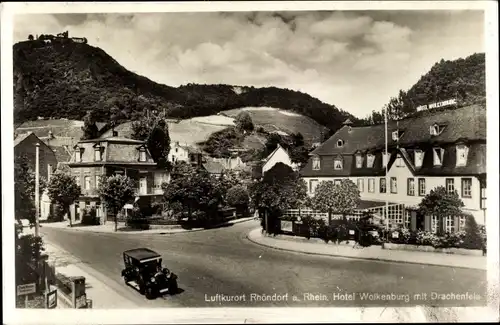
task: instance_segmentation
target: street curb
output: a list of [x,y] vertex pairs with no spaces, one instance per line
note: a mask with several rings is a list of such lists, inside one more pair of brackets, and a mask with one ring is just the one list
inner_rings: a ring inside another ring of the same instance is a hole
[[[431,266],[435,266],[456,268],[463,269],[483,271],[488,271],[481,268],[470,267],[464,266],[455,266],[433,263],[425,263],[409,261],[401,261],[381,258],[371,257],[359,257],[347,256],[338,254],[330,253],[331,254],[324,253],[310,252],[300,251],[292,249],[283,248],[274,246],[260,242],[255,238],[253,238],[249,235],[256,229],[253,229],[247,233],[246,238],[251,242],[257,245],[264,247],[271,248],[276,250],[292,252],[303,254],[312,255],[334,257],[338,257],[347,259],[362,260],[371,260],[375,261],[395,263],[404,264],[409,264]],[[276,240],[282,240],[280,239],[273,239]]]
[[111,234],[130,235],[173,235],[194,232],[215,229],[224,228],[224,226],[232,225],[255,220],[255,218],[251,218],[238,220],[232,222],[216,225],[211,228],[202,228],[186,229],[182,231],[170,231],[169,229],[165,229],[165,231],[161,231],[149,232],[148,230],[140,231],[119,231],[115,232],[101,231],[90,230],[78,229],[83,227],[55,227],[47,226],[46,228],[54,229],[58,229],[72,231],[94,233]]

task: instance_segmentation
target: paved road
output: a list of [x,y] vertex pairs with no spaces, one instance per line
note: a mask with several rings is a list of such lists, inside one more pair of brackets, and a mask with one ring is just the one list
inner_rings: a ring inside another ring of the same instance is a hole
[[[50,241],[69,251],[85,263],[87,271],[111,286],[113,290],[144,307],[206,307],[229,306],[233,307],[334,306],[410,306],[421,305],[444,306],[468,306],[485,304],[486,272],[478,270],[359,260],[309,255],[280,251],[259,246],[248,241],[245,233],[258,226],[258,222],[250,221],[224,228],[168,235],[132,235],[80,232],[45,227],[41,229],[42,234]],[[162,254],[166,266],[179,275],[179,285],[183,292],[152,301],[147,300],[132,288],[125,286],[120,275],[123,266],[122,251],[137,247],[149,247]],[[435,300],[432,292],[442,294],[455,293],[481,296],[481,300]],[[287,295],[285,301],[263,301],[252,299],[251,294],[262,295]],[[218,294],[235,297],[241,301],[220,301]],[[416,294],[427,293],[427,300],[418,300]],[[388,297],[376,296],[378,294],[394,294]],[[349,294],[355,294],[355,300],[349,300]],[[362,300],[362,295],[372,294]]]

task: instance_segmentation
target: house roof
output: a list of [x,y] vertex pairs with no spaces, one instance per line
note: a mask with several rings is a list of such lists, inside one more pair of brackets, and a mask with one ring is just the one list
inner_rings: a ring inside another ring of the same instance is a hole
[[135,248],[137,249],[133,249],[125,251],[123,253],[135,259],[140,261],[153,258],[158,258],[162,256],[158,253],[148,248]]
[[144,144],[145,142],[146,141],[136,140],[124,137],[105,137],[107,138],[102,138],[83,140],[82,140],[77,143],[91,143],[110,142],[121,143],[140,144]]
[[28,133],[19,134],[14,140],[14,147],[15,147],[22,142],[32,134],[35,134],[32,132],[26,132]]
[[[388,170],[392,167],[398,155],[402,158],[409,170],[415,175],[439,176],[454,175],[478,175],[486,173],[486,110],[478,105],[474,105],[454,110],[443,111],[435,114],[406,119],[399,122],[399,128],[402,132],[399,143],[392,140],[391,131],[397,130],[394,122],[388,126],[388,144],[390,156],[388,164]],[[381,176],[385,175],[382,152],[385,148],[385,132],[384,125],[353,127],[344,126],[322,145],[311,153],[312,157],[300,172],[303,177]],[[462,167],[456,167],[456,144],[462,142],[468,143],[469,149],[466,165]],[[444,154],[442,164],[434,167],[433,152],[434,147],[444,148]],[[421,167],[416,168],[414,164],[414,157],[416,149],[424,151],[424,158]],[[438,136],[431,136],[428,128],[435,123],[444,126],[444,130]],[[367,153],[374,154],[373,168],[366,167]],[[313,156],[320,159],[320,170],[312,169]],[[334,169],[334,159],[341,159],[343,163],[343,168],[339,170]],[[362,168],[356,168],[356,154],[362,155]],[[341,148],[336,146],[338,140],[343,140],[344,144]]]
[[278,142],[277,146],[274,151],[265,158],[262,161],[264,165],[273,157],[276,153],[277,152],[281,149],[282,150],[288,155],[287,149],[286,151]]
[[224,167],[221,163],[214,161],[208,161],[204,163],[203,162],[203,167],[211,174],[219,174],[223,172],[224,171]]
[[[420,143],[452,143],[462,139],[469,140],[486,140],[486,109],[478,105],[473,105],[453,110],[448,110],[429,115],[410,118],[399,121],[399,124],[392,120],[388,125],[388,146],[396,146],[396,141],[392,140],[391,134],[399,128],[402,132],[399,142],[400,146],[411,145],[416,145]],[[385,124],[371,126],[351,127],[345,125],[320,146],[311,152],[311,155],[344,154],[353,154],[358,151],[362,152],[372,150],[380,149],[385,147]],[[445,126],[443,132],[436,136],[430,136],[429,127],[436,123]],[[345,142],[341,148],[336,146],[338,140],[342,140]]]
[[69,162],[71,158],[71,154],[68,151],[64,146],[53,146],[51,145],[50,147],[54,153],[58,162]]

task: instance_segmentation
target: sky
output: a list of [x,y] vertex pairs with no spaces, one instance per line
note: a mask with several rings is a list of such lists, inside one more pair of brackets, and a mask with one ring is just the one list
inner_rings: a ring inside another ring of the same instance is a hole
[[252,85],[256,87],[273,86],[301,91],[360,117],[364,117],[374,110],[380,110],[400,89],[407,90],[438,61],[464,58],[474,53],[485,52],[483,11],[441,11],[392,11],[365,11],[306,11],[250,12],[158,13],[112,14],[42,14],[16,15],[14,21],[14,42],[25,40],[29,34],[55,34],[68,30],[70,37],[87,37],[89,45],[100,47],[126,68],[157,82],[173,86],[190,83]]

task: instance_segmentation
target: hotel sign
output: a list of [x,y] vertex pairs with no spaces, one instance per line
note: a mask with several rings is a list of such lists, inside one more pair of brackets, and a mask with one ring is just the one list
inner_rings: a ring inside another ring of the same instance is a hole
[[430,109],[454,105],[457,103],[455,98],[444,101],[438,102],[437,102],[426,105],[422,105],[417,107],[417,111],[421,111],[426,109]]

